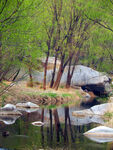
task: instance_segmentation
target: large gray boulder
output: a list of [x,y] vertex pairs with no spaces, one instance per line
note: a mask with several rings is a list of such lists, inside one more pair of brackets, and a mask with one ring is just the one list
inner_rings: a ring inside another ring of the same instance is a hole
[[[95,93],[93,94],[99,95],[99,96],[103,94],[107,94],[109,93],[111,89],[110,88],[110,84],[109,84],[111,80],[110,79],[107,75],[104,74],[90,68],[82,65],[77,65],[75,68],[71,82],[71,86],[80,86],[84,89],[83,90],[93,91]],[[36,71],[33,73],[33,77],[34,81],[38,81],[40,83],[44,82],[43,81],[44,74],[45,73]],[[62,77],[61,80],[60,84],[65,84],[67,79],[67,77],[68,67],[67,67],[64,72]],[[52,70],[48,70],[47,73],[47,82],[48,84],[51,80],[52,76]]]

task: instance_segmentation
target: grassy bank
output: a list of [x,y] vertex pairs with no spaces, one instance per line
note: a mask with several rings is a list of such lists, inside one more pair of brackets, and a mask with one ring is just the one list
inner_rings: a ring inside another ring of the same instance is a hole
[[[63,88],[65,87],[60,87],[58,91],[57,91],[53,89],[47,88],[47,90],[43,90],[41,85],[37,85],[33,87],[28,87],[26,83],[27,82],[20,82],[9,89],[5,94],[0,97],[0,105],[2,106],[6,104],[6,103],[10,103],[15,104],[19,102],[27,102],[29,101],[37,104],[41,106],[51,106],[49,107],[56,105],[65,105],[69,103],[71,104],[72,103],[78,105],[79,105],[81,99],[85,93],[80,89],[72,89],[74,88],[67,89]],[[5,86],[9,84],[8,82],[6,83],[5,81]]]

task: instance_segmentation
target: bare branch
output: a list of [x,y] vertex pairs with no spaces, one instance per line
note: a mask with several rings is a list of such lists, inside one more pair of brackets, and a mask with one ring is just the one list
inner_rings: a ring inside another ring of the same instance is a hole
[[105,29],[109,29],[108,30],[113,32],[113,29],[107,25],[102,24],[102,23],[97,20],[90,18],[86,15],[85,15],[88,19],[94,22],[94,23],[99,25],[105,28]]

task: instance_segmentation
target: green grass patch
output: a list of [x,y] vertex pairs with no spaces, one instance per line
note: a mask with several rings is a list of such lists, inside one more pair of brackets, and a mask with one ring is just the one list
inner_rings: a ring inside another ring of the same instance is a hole
[[79,98],[83,98],[83,97],[80,93],[79,91],[75,91],[77,96],[79,96]]
[[47,96],[45,97],[57,98],[58,96],[58,94],[56,93],[41,93],[40,96],[44,97]]
[[70,97],[74,96],[72,94],[64,93],[61,95],[63,98]]
[[104,116],[110,119],[113,117],[113,112],[108,112],[104,114]]

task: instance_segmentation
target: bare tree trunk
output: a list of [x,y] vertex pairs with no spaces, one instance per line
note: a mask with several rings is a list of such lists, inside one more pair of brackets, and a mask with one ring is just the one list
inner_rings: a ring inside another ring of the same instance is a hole
[[29,66],[29,74],[30,82],[29,86],[32,87],[33,87],[33,83],[32,72],[31,68]]
[[[75,69],[75,66],[78,61],[80,53],[80,50],[79,50],[76,55],[75,58],[73,66],[72,65],[72,62],[73,54],[72,57],[70,57],[69,65],[67,78],[66,87],[66,88],[70,88],[71,82],[72,77]],[[71,70],[71,65],[72,67],[72,68]]]
[[49,55],[49,48],[48,50],[45,63],[44,66],[44,78],[43,85],[43,89],[46,90],[46,82],[47,70],[48,63]]
[[72,56],[71,59],[69,61],[69,65],[67,77],[66,88],[69,88],[71,83],[71,75],[70,74],[71,68]]
[[[1,76],[2,72],[2,61],[1,63],[2,57],[2,44],[1,39],[2,41],[2,35],[0,31],[0,75]],[[0,80],[1,81],[2,80],[1,77],[0,76]]]
[[56,71],[56,67],[58,54],[56,52],[54,65],[52,76],[52,77],[50,85],[50,89],[51,88],[53,87],[55,75]]
[[64,61],[65,55],[62,55],[61,62],[57,76],[56,80],[53,87],[55,90],[58,90],[58,88],[60,84],[61,79],[65,68],[69,61],[69,57],[65,62],[64,64]]
[[57,78],[54,84],[54,89],[58,90],[58,89],[60,82],[63,72],[63,67],[61,62],[57,76]]

